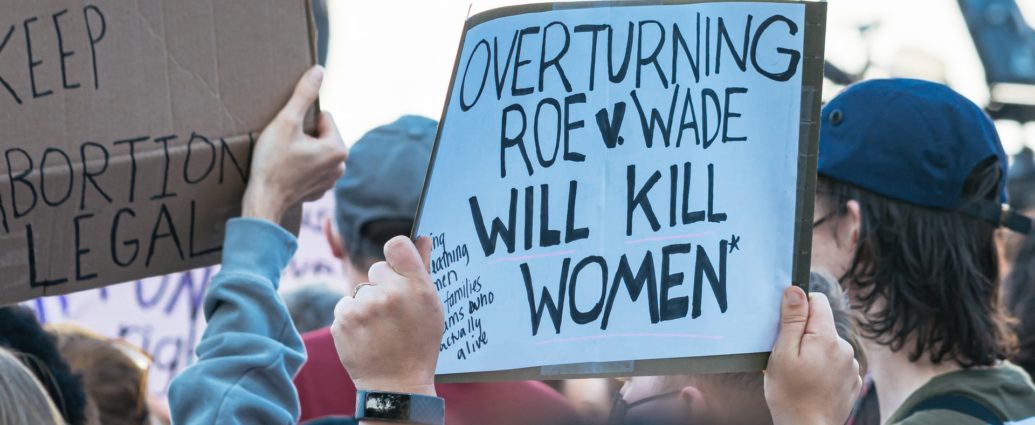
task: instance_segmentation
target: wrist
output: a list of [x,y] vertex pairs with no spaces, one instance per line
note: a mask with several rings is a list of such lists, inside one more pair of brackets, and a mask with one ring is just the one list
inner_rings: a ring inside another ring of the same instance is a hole
[[356,390],[409,394],[415,394],[439,397],[435,390],[435,381],[433,377],[429,380],[355,380]]
[[386,381],[382,382],[377,382],[365,383],[355,382],[357,390],[362,390],[370,392],[383,392],[409,394],[414,394],[437,397],[437,393],[434,384],[411,384]]
[[242,203],[242,217],[260,219],[266,220],[279,225],[285,212],[285,203],[281,196],[277,196],[273,191],[266,187],[261,185],[255,186],[250,185],[246,188]]
[[830,425],[830,422],[825,420],[818,415],[780,415],[779,417],[775,416],[773,421],[774,425]]

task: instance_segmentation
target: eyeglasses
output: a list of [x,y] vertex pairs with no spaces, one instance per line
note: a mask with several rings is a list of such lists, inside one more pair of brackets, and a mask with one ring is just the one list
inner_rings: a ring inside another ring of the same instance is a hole
[[813,229],[817,228],[825,223],[831,219],[837,214],[833,212],[832,212],[825,215],[817,220],[813,222]]
[[608,421],[608,425],[675,425],[678,421],[670,416],[664,416],[655,412],[648,417],[641,417],[630,420],[628,413],[631,409],[649,403],[677,397],[681,394],[681,391],[674,391],[644,398],[628,404],[624,399],[621,393],[616,393],[612,406]]
[[[828,221],[838,214],[836,210],[828,213],[817,220],[812,222],[812,229],[815,229]],[[816,189],[816,195],[825,194],[829,195],[834,193],[832,191],[820,189]]]

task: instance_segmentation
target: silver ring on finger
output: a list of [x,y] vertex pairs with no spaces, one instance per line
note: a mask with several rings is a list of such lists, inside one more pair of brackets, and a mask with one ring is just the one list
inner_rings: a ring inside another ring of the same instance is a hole
[[362,288],[369,286],[374,286],[374,284],[372,283],[362,283],[355,288],[353,294],[352,298],[356,298],[356,297]]

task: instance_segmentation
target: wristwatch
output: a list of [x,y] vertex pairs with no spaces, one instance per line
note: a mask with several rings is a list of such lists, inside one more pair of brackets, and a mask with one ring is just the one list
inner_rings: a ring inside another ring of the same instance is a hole
[[415,394],[357,390],[356,412],[354,416],[355,420],[374,420],[425,425],[444,425],[445,403],[444,398]]

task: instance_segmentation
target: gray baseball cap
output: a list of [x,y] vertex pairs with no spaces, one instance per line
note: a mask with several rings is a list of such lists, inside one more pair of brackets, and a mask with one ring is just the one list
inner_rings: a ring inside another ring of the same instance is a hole
[[416,214],[437,130],[437,122],[425,117],[407,115],[390,124],[372,129],[351,147],[344,174],[336,183],[335,189],[337,229],[353,258],[381,258],[383,247],[366,237],[370,223],[385,221],[412,221]]

